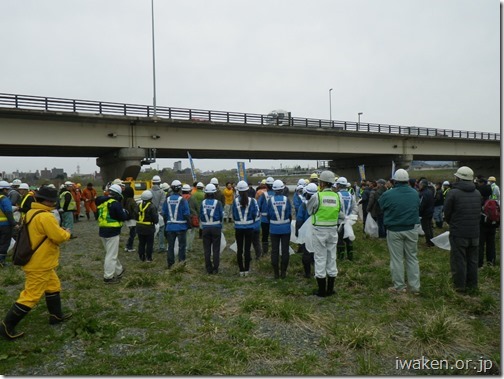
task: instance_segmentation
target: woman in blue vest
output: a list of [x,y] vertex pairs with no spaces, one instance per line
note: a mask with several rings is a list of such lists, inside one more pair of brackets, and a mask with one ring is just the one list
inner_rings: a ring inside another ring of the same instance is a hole
[[239,181],[236,187],[238,194],[233,203],[232,210],[235,229],[235,235],[237,246],[237,260],[240,272],[240,276],[245,276],[249,275],[251,256],[251,247],[253,234],[257,221],[259,212],[259,208],[256,199],[248,197],[248,187],[249,187],[245,181]]
[[[206,270],[208,274],[217,274],[218,272],[220,260],[220,249],[223,215],[223,206],[221,202],[215,198],[215,194],[218,190],[214,184],[208,184],[205,188],[205,199],[201,202],[199,218],[202,229],[202,236]],[[212,260],[212,251],[213,253],[213,263]]]
[[[285,187],[284,183],[280,180],[275,180],[272,187],[275,193],[268,201],[267,214],[270,226],[270,235],[272,247],[271,250],[271,260],[274,272],[275,279],[286,277],[286,272],[289,262],[289,245],[291,230],[291,222],[292,214],[291,205],[289,199],[282,194]],[[280,276],[279,273],[279,265],[280,245],[281,247],[281,255]]]

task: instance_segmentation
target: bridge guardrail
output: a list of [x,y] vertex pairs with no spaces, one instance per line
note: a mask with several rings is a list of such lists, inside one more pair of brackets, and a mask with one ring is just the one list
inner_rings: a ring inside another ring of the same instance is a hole
[[[107,115],[133,116],[140,117],[154,117],[154,106],[95,101],[33,96],[0,93],[0,107],[33,110],[55,111]],[[376,133],[457,138],[500,141],[500,134],[496,133],[442,129],[369,123],[360,123],[354,122],[293,117],[289,119],[289,126],[313,128],[319,128],[368,133]],[[235,124],[244,124],[272,126],[266,122],[266,115],[245,113],[156,106],[156,117],[206,123],[217,122]],[[283,124],[281,127],[290,127]]]

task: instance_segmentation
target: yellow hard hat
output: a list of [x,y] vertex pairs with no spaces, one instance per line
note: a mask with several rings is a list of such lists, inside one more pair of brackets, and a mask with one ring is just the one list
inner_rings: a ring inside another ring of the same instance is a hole
[[488,179],[488,181],[491,181],[496,182],[496,178],[494,176],[490,176]]
[[310,176],[310,179],[318,179],[318,175],[316,173],[312,173]]
[[266,179],[262,179],[261,182],[261,184],[266,184]]

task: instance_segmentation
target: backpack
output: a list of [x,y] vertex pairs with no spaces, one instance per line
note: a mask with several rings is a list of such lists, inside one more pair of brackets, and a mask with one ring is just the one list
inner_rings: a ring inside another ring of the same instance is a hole
[[485,222],[489,224],[496,224],[500,223],[500,209],[499,205],[496,200],[490,199],[484,203],[483,208],[483,214],[485,217]]
[[35,212],[29,222],[23,223],[20,230],[15,243],[13,255],[13,265],[23,266],[27,264],[30,260],[32,256],[47,238],[47,236],[37,245],[35,249],[32,249],[29,235],[28,226],[36,215],[40,213],[46,211],[40,210]]

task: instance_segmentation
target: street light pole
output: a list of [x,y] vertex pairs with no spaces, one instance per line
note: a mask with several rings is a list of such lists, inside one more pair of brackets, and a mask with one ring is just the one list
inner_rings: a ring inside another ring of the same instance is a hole
[[359,112],[358,114],[358,118],[357,131],[359,130],[360,126],[360,117],[363,113],[364,112]]
[[330,116],[330,121],[332,124],[332,99],[331,95],[333,88],[330,88],[329,91],[329,100]]
[[156,111],[156,84],[155,63],[155,48],[154,27],[154,0],[151,0],[151,9],[152,31],[152,52],[153,74],[153,105],[154,117],[156,117],[157,116]]

